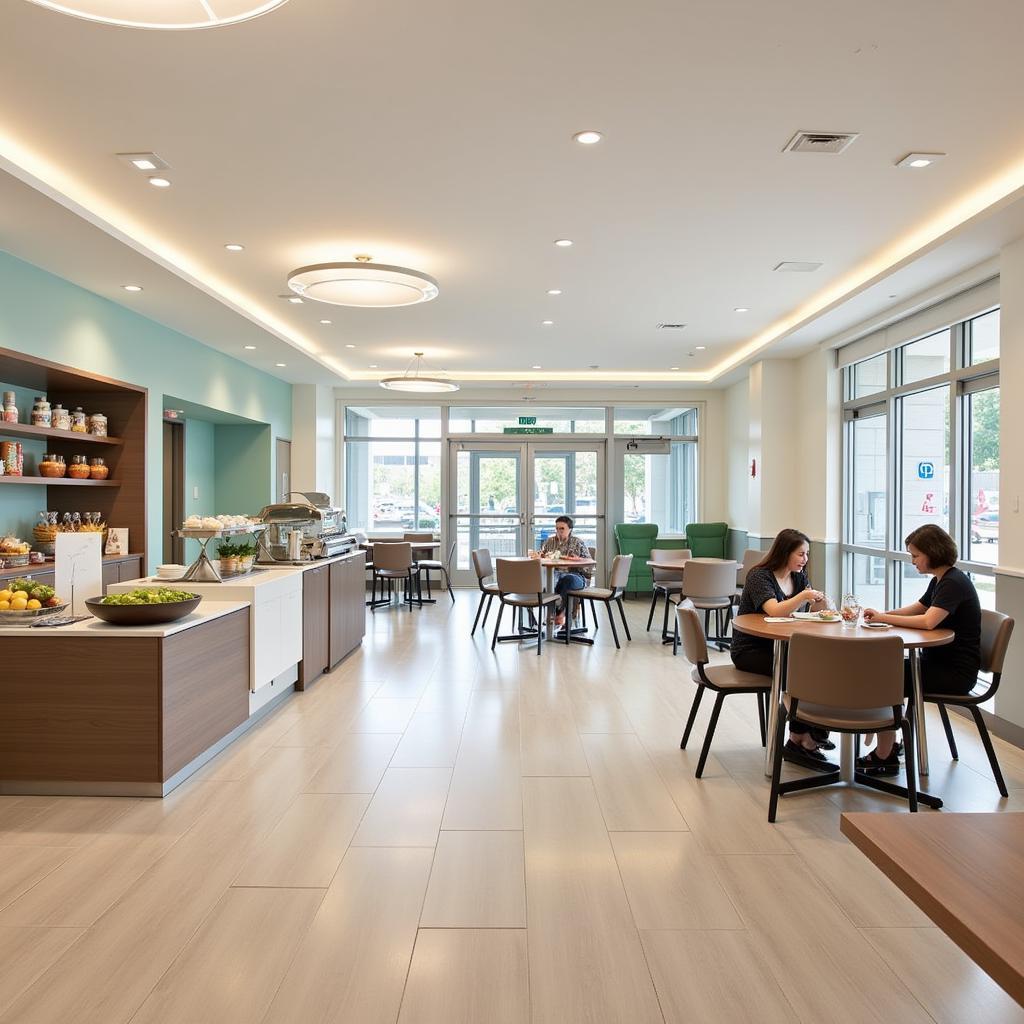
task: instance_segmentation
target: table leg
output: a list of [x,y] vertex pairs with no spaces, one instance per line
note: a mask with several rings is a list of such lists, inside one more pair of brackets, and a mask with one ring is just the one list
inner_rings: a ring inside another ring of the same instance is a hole
[[773,642],[773,664],[772,685],[768,700],[768,710],[765,764],[764,774],[771,777],[772,771],[782,687],[784,643],[778,639]]
[[[550,565],[545,567],[546,575],[546,593],[554,593],[554,567]],[[554,636],[554,624],[553,617],[550,613],[546,613],[546,638],[549,642],[553,640]],[[540,609],[538,615],[544,614]]]
[[926,726],[920,664],[920,649],[912,648],[909,652],[911,669],[914,709],[914,722],[918,761],[918,776],[927,776],[929,772]]
[[847,783],[853,783],[855,772],[855,750],[853,734],[843,733],[840,739],[840,779]]

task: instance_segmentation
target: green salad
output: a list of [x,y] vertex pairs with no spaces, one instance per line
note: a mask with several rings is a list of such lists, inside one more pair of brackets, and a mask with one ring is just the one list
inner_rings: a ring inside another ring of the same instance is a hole
[[137,589],[127,593],[119,594],[111,594],[104,597],[102,601],[103,605],[149,605],[177,603],[194,599],[199,595],[170,588],[158,587]]

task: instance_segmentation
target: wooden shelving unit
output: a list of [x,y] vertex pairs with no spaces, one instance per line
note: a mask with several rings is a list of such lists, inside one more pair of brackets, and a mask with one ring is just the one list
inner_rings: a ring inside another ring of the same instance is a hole
[[[146,457],[148,390],[122,381],[40,359],[0,347],[0,382],[39,394],[70,409],[81,407],[88,413],[101,412],[107,415],[110,436],[102,437],[21,423],[0,423],[0,440],[27,440],[45,443],[46,450],[67,456],[83,453],[83,448],[103,457],[111,472],[107,480],[83,480],[29,476],[0,476],[0,486],[45,487],[45,499],[40,492],[40,508],[61,512],[100,511],[109,527],[128,527],[131,552],[143,555],[143,571],[146,565],[147,518],[146,493]],[[75,488],[96,488],[84,507],[82,494]],[[0,510],[0,533],[6,527]]]

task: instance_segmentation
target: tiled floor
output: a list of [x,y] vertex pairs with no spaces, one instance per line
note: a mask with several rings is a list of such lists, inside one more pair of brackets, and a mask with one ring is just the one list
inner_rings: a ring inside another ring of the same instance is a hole
[[[841,808],[907,812],[900,802],[864,792],[818,791],[783,799],[777,826],[766,823],[767,789],[752,697],[727,700],[704,780],[693,778],[707,707],[687,752],[677,746],[692,694],[687,665],[643,630],[645,603],[628,604],[635,641],[616,652],[606,624],[594,649],[551,645],[542,655],[468,635],[477,595],[460,591],[457,604],[373,613],[364,647],[306,693],[298,694],[164,801],[0,797],[0,1022],[47,1024],[294,1022],[300,1024],[572,1022],[837,1021],[1024,1022],[1024,1014],[838,833]],[[1011,795],[1000,800],[975,733],[954,715],[962,760],[950,763],[937,721],[932,722],[932,788],[956,811],[1024,808],[1024,752],[996,741]]]

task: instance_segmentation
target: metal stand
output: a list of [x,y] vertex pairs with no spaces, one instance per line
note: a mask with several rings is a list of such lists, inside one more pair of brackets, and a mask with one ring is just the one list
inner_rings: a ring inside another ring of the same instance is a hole
[[208,555],[207,548],[212,539],[234,536],[251,535],[256,537],[258,550],[265,550],[262,534],[267,528],[266,524],[252,524],[246,527],[220,530],[196,530],[182,529],[175,531],[177,536],[198,541],[202,547],[199,555],[176,582],[208,582],[223,583],[224,579]]

